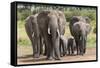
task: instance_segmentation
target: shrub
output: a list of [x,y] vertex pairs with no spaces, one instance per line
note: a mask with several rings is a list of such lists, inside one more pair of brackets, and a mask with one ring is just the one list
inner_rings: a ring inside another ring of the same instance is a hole
[[72,16],[80,16],[81,14],[79,10],[75,10],[73,11],[65,11],[64,13],[67,21],[69,22]]
[[31,11],[27,10],[24,10],[21,12],[18,11],[17,13],[18,13],[17,17],[18,15],[17,19],[20,20],[25,20],[30,14],[31,16]]
[[76,9],[74,10],[70,10],[64,11],[65,16],[67,21],[69,22],[72,16],[86,16],[90,18],[92,20],[90,21],[96,20],[96,11],[94,10],[88,10],[84,9],[80,10]]
[[93,33],[96,33],[96,26],[93,30]]

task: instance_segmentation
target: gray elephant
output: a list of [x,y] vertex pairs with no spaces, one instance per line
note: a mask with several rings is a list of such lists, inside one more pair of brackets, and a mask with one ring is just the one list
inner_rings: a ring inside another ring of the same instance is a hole
[[61,54],[64,54],[60,56],[70,55],[74,55],[75,51],[76,45],[74,37],[71,36],[67,38],[63,35],[60,36],[60,38],[62,43],[63,49],[62,47],[63,51],[61,49]]
[[33,57],[38,58],[40,54],[40,37],[39,33],[40,35],[37,22],[37,18],[36,18],[38,14],[34,14],[36,15],[31,15],[26,18],[25,29],[28,36],[31,41],[33,50]]
[[90,24],[90,19],[87,17],[77,16],[73,16],[71,20],[69,25],[71,34],[73,35],[71,36],[74,36],[76,44],[77,54],[82,55],[86,52],[86,46],[87,36],[91,29]]
[[68,53],[66,54],[70,55],[74,55],[75,53],[76,45],[74,37],[69,37],[68,40],[68,45],[67,43],[68,46],[67,47]]
[[60,55],[61,57],[66,55],[67,53],[67,43],[68,45],[67,39],[64,35],[60,35],[60,40],[61,44],[60,49]]
[[54,59],[59,60],[60,58],[59,46],[60,42],[59,44],[60,39],[59,38],[60,34],[64,33],[65,24],[66,20],[64,16],[63,12],[59,11],[55,11],[51,10],[53,11],[42,11],[38,14],[37,19],[37,21],[39,28],[41,34],[44,39],[45,45],[46,45],[46,49],[47,55],[46,53],[47,59]]

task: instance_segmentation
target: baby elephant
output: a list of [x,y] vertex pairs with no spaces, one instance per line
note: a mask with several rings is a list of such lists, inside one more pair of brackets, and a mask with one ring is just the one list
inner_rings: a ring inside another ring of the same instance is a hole
[[70,55],[74,55],[76,45],[74,37],[70,36],[72,37],[67,38],[62,35],[61,34],[60,38],[62,45],[61,46],[63,47],[60,47],[61,56],[62,54],[63,56],[67,54]]
[[72,54],[73,55],[74,54],[76,45],[74,37],[70,37],[69,39],[68,37],[68,42],[67,46],[68,54],[71,55]]

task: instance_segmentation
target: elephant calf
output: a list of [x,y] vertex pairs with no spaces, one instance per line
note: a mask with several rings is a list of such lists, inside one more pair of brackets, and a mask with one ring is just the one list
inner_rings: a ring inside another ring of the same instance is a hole
[[62,45],[62,47],[60,47],[61,57],[63,54],[63,56],[67,54],[69,55],[73,55],[75,50],[76,45],[75,40],[72,36],[68,38],[67,38],[62,35],[61,34],[60,38]]
[[75,49],[76,45],[74,37],[70,37],[69,39],[68,37],[68,45],[67,43],[68,47],[67,45],[68,54],[71,55],[72,54],[73,56]]

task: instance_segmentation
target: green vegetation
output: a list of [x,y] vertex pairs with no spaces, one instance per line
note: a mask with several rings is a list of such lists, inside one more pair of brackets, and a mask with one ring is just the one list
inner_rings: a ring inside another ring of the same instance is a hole
[[18,45],[31,45],[31,43],[25,31],[25,26],[24,28],[25,21],[18,21],[17,27],[18,25],[17,34],[17,39]]
[[[66,26],[66,30],[64,35],[67,36],[65,37],[71,36],[69,29],[69,22],[72,16],[88,16],[91,20],[91,26],[92,28],[90,34],[88,35],[87,42],[87,47],[95,47],[96,45],[96,9],[94,8],[90,8],[84,7],[86,8],[82,7],[63,7],[63,10],[67,21]],[[49,6],[43,5],[45,6],[37,5],[30,5],[30,8],[29,5],[23,5],[23,7],[18,7],[17,14],[17,21],[18,19],[17,24],[18,27],[17,32],[17,36],[18,34],[17,39],[18,45],[24,45],[22,46],[27,45],[31,45],[31,43],[25,31],[25,27],[24,26],[26,17],[27,17],[32,14],[36,14],[34,13],[39,12],[45,9],[45,10],[49,10],[47,9],[51,10],[55,9],[53,10],[57,9],[55,10],[62,10],[58,8],[62,8],[62,6],[57,6],[59,7],[55,6],[54,7],[47,5]]]

